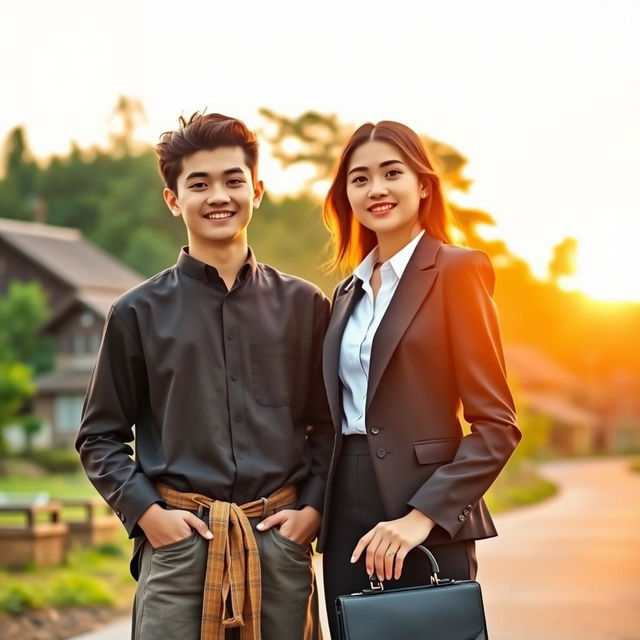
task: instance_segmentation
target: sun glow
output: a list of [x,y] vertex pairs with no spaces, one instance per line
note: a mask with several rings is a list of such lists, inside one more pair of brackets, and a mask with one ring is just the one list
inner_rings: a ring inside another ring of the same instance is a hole
[[577,289],[596,299],[611,302],[640,301],[640,254],[637,239],[640,228],[633,230],[627,230],[626,235],[613,240],[607,240],[601,237],[589,237],[579,241],[575,275],[567,278],[563,284],[563,289]]

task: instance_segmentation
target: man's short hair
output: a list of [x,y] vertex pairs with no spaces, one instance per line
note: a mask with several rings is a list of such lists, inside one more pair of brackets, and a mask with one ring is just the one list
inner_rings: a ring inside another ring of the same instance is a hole
[[238,146],[243,149],[246,163],[251,172],[254,186],[257,180],[258,152],[258,143],[255,133],[249,130],[243,122],[234,118],[215,113],[205,115],[196,111],[187,121],[183,116],[179,117],[180,127],[176,130],[163,133],[155,148],[159,158],[159,170],[166,186],[177,194],[177,180],[182,170],[183,158],[202,150],[212,150],[217,148]]

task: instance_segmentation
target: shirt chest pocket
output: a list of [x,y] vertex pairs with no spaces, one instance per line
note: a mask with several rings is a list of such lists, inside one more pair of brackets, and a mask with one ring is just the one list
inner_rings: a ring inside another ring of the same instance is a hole
[[295,402],[295,359],[291,350],[282,343],[252,343],[250,346],[252,386],[255,399],[258,404],[269,407],[292,406]]

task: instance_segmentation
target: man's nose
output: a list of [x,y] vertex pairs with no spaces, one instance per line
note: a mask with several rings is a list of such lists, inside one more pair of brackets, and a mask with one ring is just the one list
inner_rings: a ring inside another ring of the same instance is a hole
[[210,204],[226,204],[230,202],[230,198],[228,194],[224,188],[220,185],[213,185],[206,201]]

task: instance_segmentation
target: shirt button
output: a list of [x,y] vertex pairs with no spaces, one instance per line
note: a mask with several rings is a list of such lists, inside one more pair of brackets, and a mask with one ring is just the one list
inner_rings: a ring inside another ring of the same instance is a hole
[[376,435],[380,433],[380,428],[376,426],[372,426],[370,429],[370,433],[374,435]]
[[384,448],[379,448],[376,452],[376,456],[381,459],[385,457],[387,453]]
[[238,379],[238,374],[234,372],[234,373],[231,374],[231,380],[233,381],[237,381]]
[[237,423],[241,421],[241,417],[239,415],[235,415],[234,417],[234,421]]

